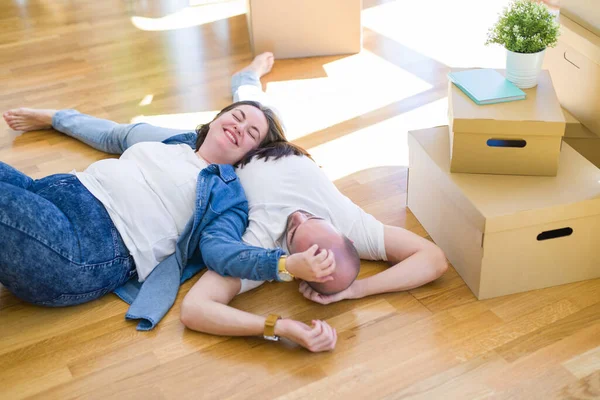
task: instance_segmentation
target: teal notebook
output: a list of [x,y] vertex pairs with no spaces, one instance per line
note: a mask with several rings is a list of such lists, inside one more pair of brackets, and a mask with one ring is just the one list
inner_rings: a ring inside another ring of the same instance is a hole
[[477,104],[482,105],[526,99],[526,94],[498,72],[492,69],[474,69],[458,72],[454,72],[448,73],[448,78]]

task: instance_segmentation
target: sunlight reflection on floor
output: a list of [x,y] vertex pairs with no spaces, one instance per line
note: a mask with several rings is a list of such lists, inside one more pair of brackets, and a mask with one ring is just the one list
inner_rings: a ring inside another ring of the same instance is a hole
[[447,124],[447,97],[436,101],[384,121],[359,130],[351,134],[331,141],[313,148],[308,149],[315,160],[332,181],[365,169],[383,166],[408,166],[407,131],[421,129]]
[[136,16],[131,17],[132,24],[139,29],[145,31],[162,31],[187,28],[189,27],[198,26],[225,19],[244,14],[246,13],[246,2],[243,0],[232,0],[234,1],[221,2],[193,7],[186,7],[178,11],[162,17],[155,18],[151,18]]
[[322,78],[272,82],[267,85],[267,92],[282,115],[288,130],[288,138],[292,140],[348,120],[430,89],[432,85],[418,78],[412,74],[364,49],[360,54],[352,55],[323,66],[329,77]]
[[199,124],[210,122],[217,114],[219,110],[209,111],[175,114],[170,114],[150,116],[141,115],[134,117],[131,121],[131,123],[136,123],[145,122],[157,126],[176,129],[180,129],[193,131]]

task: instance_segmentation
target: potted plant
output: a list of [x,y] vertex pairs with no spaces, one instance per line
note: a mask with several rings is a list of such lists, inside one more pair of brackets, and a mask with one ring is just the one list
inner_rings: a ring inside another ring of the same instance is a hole
[[520,88],[524,89],[536,86],[545,53],[545,49],[556,45],[559,34],[559,25],[554,15],[544,4],[527,0],[516,0],[504,9],[495,25],[489,30],[486,45],[494,43],[502,45],[507,51],[506,68],[506,78]]

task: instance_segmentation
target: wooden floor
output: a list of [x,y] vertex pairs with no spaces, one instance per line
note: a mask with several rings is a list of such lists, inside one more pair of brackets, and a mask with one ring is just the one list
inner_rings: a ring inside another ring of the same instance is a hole
[[[259,314],[274,312],[300,320],[325,319],[340,332],[336,351],[317,355],[283,344],[268,343],[258,338],[233,338],[204,335],[184,329],[178,318],[181,300],[196,279],[184,285],[172,310],[154,331],[142,334],[123,318],[127,306],[111,294],[87,305],[62,309],[44,309],[22,303],[0,286],[0,399],[140,398],[147,399],[221,398],[358,399],[600,398],[600,280],[587,281],[478,302],[452,267],[440,280],[409,292],[382,295],[325,306],[313,304],[301,297],[295,284],[268,284],[235,299],[234,306]],[[445,119],[446,75],[461,45],[472,43],[461,27],[477,23],[486,7],[498,7],[502,1],[364,1],[364,49],[360,55],[278,61],[264,81],[272,89],[297,95],[300,116],[289,119],[298,144],[307,147],[344,193],[385,223],[401,226],[426,237],[426,233],[406,206],[406,140],[406,130],[434,125]],[[229,76],[252,59],[244,14],[188,28],[157,31],[138,30],[131,16],[154,18],[164,14],[159,1],[7,0],[0,3],[0,107],[76,108],[80,111],[126,123],[139,116],[162,116],[173,122],[195,113],[220,109],[230,102]],[[106,156],[54,131],[18,134],[0,122],[0,159],[37,178],[53,173],[79,170]],[[332,105],[312,108],[299,94],[328,84],[313,101]],[[386,267],[379,263],[364,263],[361,275],[370,275]],[[337,100],[355,106],[353,116],[333,109]],[[319,117],[325,122],[303,130],[297,123]],[[394,35],[389,32],[410,26],[414,34]],[[360,86],[362,93],[344,92],[350,84]],[[468,55],[492,58],[495,54],[470,51]],[[342,86],[334,75],[355,79]],[[361,74],[368,84],[363,84],[351,74]],[[476,14],[465,17],[464,6]],[[358,73],[343,68],[360,68]],[[476,66],[486,65],[474,58]],[[447,51],[453,43],[457,50]]]

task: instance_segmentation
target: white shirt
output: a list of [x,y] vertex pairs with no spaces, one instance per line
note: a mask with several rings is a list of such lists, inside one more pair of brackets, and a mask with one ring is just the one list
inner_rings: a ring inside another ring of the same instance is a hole
[[84,172],[76,173],[77,177],[90,192],[102,202],[134,259],[140,281],[145,280],[152,270],[164,259],[175,252],[176,243],[188,221],[192,218],[195,207],[197,178],[200,171],[207,166],[206,162],[198,157],[192,148],[186,144],[168,145],[156,142],[141,142],[127,149],[119,159],[107,159],[93,163]]
[[[328,221],[342,233],[352,240],[361,258],[372,260],[386,260],[383,230],[383,224],[367,213],[342,194],[313,161],[306,157],[288,156],[275,161],[254,160],[245,166],[236,170],[247,197],[249,205],[249,225],[242,239],[250,245],[268,248],[280,247],[287,251],[286,244],[283,236],[287,218],[293,212],[299,209],[305,210]],[[243,280],[240,293],[258,286],[264,282]]]

